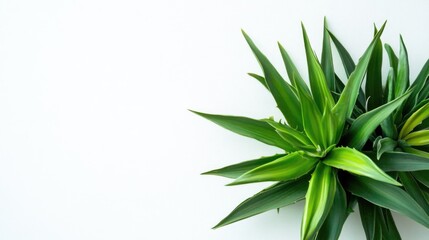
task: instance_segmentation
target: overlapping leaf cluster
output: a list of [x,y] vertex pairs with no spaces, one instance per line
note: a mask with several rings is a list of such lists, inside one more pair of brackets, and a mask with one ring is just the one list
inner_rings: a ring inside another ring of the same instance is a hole
[[[301,227],[301,239],[338,239],[344,223],[357,202],[367,239],[401,239],[390,211],[400,213],[429,228],[429,103],[429,60],[424,66],[417,78],[410,85],[408,58],[404,42],[401,37],[398,57],[389,45],[384,45],[391,65],[383,88],[382,72],[383,46],[380,37],[384,29],[384,24],[379,30],[375,29],[374,38],[356,65],[342,44],[324,25],[323,48],[320,62],[314,53],[304,27],[302,27],[308,68],[309,88],[286,50],[279,44],[289,81],[285,80],[244,31],[244,36],[261,67],[263,75],[250,74],[271,93],[285,119],[277,121],[271,118],[258,120],[244,117],[195,113],[233,132],[282,149],[282,153],[276,155],[243,162],[204,173],[235,179],[228,185],[235,185],[259,182],[272,181],[276,183],[244,201],[214,227],[218,228],[269,210],[281,208],[301,200],[306,200]],[[334,71],[331,43],[337,49],[347,76],[344,84]],[[365,79],[365,88],[360,87]]]

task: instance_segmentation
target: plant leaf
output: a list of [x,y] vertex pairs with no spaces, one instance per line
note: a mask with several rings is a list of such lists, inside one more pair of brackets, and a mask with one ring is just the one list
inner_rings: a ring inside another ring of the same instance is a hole
[[263,53],[258,49],[254,43],[246,33],[242,31],[243,35],[257,59],[264,73],[266,83],[270,90],[274,98],[277,103],[278,107],[283,114],[290,126],[297,128],[302,129],[302,121],[300,113],[300,107],[298,99],[294,92],[292,88],[282,77],[274,67]]
[[398,145],[396,141],[390,138],[386,137],[387,138],[383,138],[378,141],[377,142],[376,146],[377,156],[377,160],[379,160],[383,153],[390,151],[393,151],[397,146]]
[[399,138],[401,139],[405,137],[407,135],[418,125],[425,119],[429,117],[429,103],[426,104],[420,108],[410,116],[404,124],[399,134]]
[[408,56],[407,51],[401,35],[400,37],[400,49],[398,63],[397,76],[395,80],[395,98],[401,96],[409,86],[409,69]]
[[217,224],[214,228],[218,228],[247,218],[270,210],[284,207],[288,205],[293,204],[305,198],[305,196],[308,186],[308,177],[304,177],[294,181],[282,182],[275,184],[270,187],[265,189],[253,196],[249,198],[240,204],[226,217]]
[[428,187],[429,187],[429,170],[425,170],[423,171],[416,171],[412,173],[415,178],[421,183],[425,186]]
[[319,163],[313,173],[310,181],[308,190],[306,195],[306,199],[302,223],[301,228],[301,239],[303,240],[312,239],[317,233],[322,224],[326,218],[330,210],[335,198],[336,186],[336,177],[335,170],[330,167],[323,164]]
[[429,130],[419,130],[421,131],[416,131],[411,133],[404,137],[404,140],[411,146],[419,146],[428,145],[429,143]]
[[330,152],[325,158],[322,162],[327,165],[335,168],[344,170],[358,175],[368,177],[380,181],[400,186],[401,184],[399,183],[380,169],[369,157],[355,149],[347,148],[333,148]]
[[326,82],[328,87],[331,91],[335,91],[335,74],[333,62],[332,51],[331,47],[330,38],[327,28],[327,24],[326,17],[325,16],[324,20],[323,43],[321,59],[321,64],[323,71],[325,75]]
[[311,145],[312,143],[308,137],[303,133],[284,124],[282,124],[270,119],[266,119],[265,121],[272,126],[283,139],[291,144],[291,145],[299,147]]
[[217,169],[202,173],[204,175],[213,175],[225,177],[235,179],[237,178],[246,172],[247,172],[255,168],[265,164],[273,161],[281,157],[285,157],[285,154],[277,154],[275,155],[266,157],[262,157],[258,159],[250,160],[246,161],[236,164],[231,165],[218,169]]
[[[368,67],[365,88],[366,98],[368,102],[367,106],[369,111],[376,108],[382,104],[382,89],[382,64],[383,48],[382,43],[379,38],[376,42]],[[377,32],[377,29],[375,29],[375,36]]]
[[[397,133],[397,129],[394,123],[393,116],[394,115],[390,115],[380,124],[383,134],[386,136],[393,139],[396,139]],[[394,92],[393,94],[394,85],[393,87],[394,72],[393,68],[390,68],[389,71],[387,79],[386,87],[385,92],[385,102],[391,102],[394,98]]]
[[398,70],[398,58],[395,53],[391,46],[390,45],[386,43],[387,44],[384,44],[386,52],[387,52],[389,58],[390,66],[394,71],[394,77],[395,75],[394,82],[395,82]]
[[334,102],[326,81],[325,75],[320,64],[319,63],[314,53],[308,38],[304,25],[302,25],[302,29],[307,60],[308,67],[308,71],[310,83],[311,91],[316,104],[318,106],[320,111],[323,111],[326,105],[330,110],[334,106]]
[[240,135],[252,138],[272,146],[276,146],[283,149],[287,151],[293,150],[291,146],[286,143],[269,124],[263,121],[253,119],[245,117],[234,116],[220,115],[209,114],[190,110],[190,111],[211,121],[222,127]]
[[406,216],[427,227],[429,227],[429,217],[418,203],[407,193],[399,187],[373,180],[369,178],[356,176],[349,177],[347,189],[354,195],[361,197],[374,204],[397,212]]
[[314,168],[318,160],[315,158],[304,155],[300,150],[299,152],[294,152],[251,170],[245,173],[227,186],[257,182],[270,181],[286,181],[296,179],[304,175]]
[[377,165],[382,169],[387,172],[392,171],[399,171],[403,172],[412,171],[429,170],[429,158],[424,157],[409,153],[401,152],[385,152],[381,157],[379,161],[377,161]]
[[380,228],[380,225],[376,225],[376,221],[377,217],[376,213],[377,211],[377,207],[363,199],[359,198],[358,201],[360,216],[362,225],[364,229],[366,237],[367,240],[374,240],[376,235],[376,231],[381,231],[376,228]]
[[417,77],[411,86],[415,88],[413,92],[407,101],[405,105],[405,109],[408,111],[411,111],[415,105],[419,102],[418,98],[420,93],[424,86],[426,80],[428,79],[429,75],[429,60],[427,60]]
[[[355,70],[356,66],[352,58],[348,52],[338,39],[335,36],[335,35],[328,31],[330,35],[330,37],[336,48],[338,52],[344,67],[346,75],[349,78],[353,71]],[[359,88],[358,101],[358,102],[361,107],[365,106],[366,102],[364,93],[361,88]]]
[[[348,81],[338,101],[333,109],[334,114],[336,114],[339,120],[338,122],[341,123],[345,121],[351,114],[353,110],[359,91],[362,81],[367,69],[368,64],[370,60],[373,50],[385,27],[385,23],[384,23],[363,55],[360,59],[354,71],[350,76]],[[339,124],[340,128],[342,128],[343,124]]]
[[347,145],[358,149],[362,148],[370,136],[374,131],[386,118],[390,116],[394,110],[400,106],[407,98],[410,95],[411,91],[409,91],[400,97],[379,107],[361,115],[353,122],[346,135],[344,139],[347,143]]
[[333,204],[328,215],[322,225],[317,235],[317,239],[324,240],[337,240],[339,237],[343,226],[346,220],[348,215],[347,208],[347,201],[346,194],[337,177],[337,182],[335,195]]
[[381,208],[380,208],[382,213],[383,213],[385,221],[387,228],[387,230],[384,235],[388,237],[385,239],[394,240],[401,240],[401,237],[399,233],[397,228],[390,210],[389,209]]
[[411,173],[403,172],[398,172],[399,177],[405,189],[416,202],[425,210],[426,214],[429,214],[429,205],[425,197],[423,192],[414,178]]
[[248,75],[256,79],[257,80],[269,91],[269,88],[266,82],[264,77],[254,73],[248,73]]
[[310,91],[307,86],[306,82],[304,81],[288,53],[280,43],[278,43],[279,48],[281,53],[284,64],[287,71],[288,77],[295,88],[298,88],[298,85],[308,93],[310,93]]

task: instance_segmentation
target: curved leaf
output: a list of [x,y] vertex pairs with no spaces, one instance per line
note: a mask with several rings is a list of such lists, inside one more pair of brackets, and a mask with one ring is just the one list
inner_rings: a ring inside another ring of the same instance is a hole
[[306,83],[303,79],[300,74],[288,53],[280,43],[278,43],[279,48],[286,68],[288,77],[295,88],[298,88],[298,85],[308,93],[310,93],[310,91]]
[[284,207],[288,205],[293,204],[305,198],[305,196],[308,186],[308,177],[304,177],[294,181],[277,183],[270,187],[265,189],[264,190],[249,198],[236,207],[231,213],[217,224],[214,228],[218,228],[247,218],[270,210]]
[[245,173],[229,184],[229,186],[250,183],[256,182],[271,181],[284,181],[296,179],[304,175],[314,168],[314,167],[318,161],[316,158],[309,157],[303,154],[303,152],[294,152],[251,170]]
[[397,212],[406,216],[427,227],[429,227],[429,217],[418,203],[407,193],[399,187],[370,179],[370,178],[354,176],[349,178],[347,189],[354,195],[361,197],[374,204]]
[[266,82],[264,77],[254,73],[248,73],[248,75],[256,79],[257,80],[269,91],[269,88]]
[[390,151],[392,151],[398,146],[397,141],[394,140],[390,138],[386,137],[381,139],[376,142],[376,146],[377,158],[379,160],[383,153]]
[[425,186],[429,188],[429,170],[424,170],[426,171],[416,171],[412,173],[415,178],[421,183]]
[[336,178],[335,169],[332,168],[321,163],[319,163],[316,168],[311,178],[306,196],[306,200],[301,228],[301,239],[306,240],[314,238],[322,224],[326,218],[329,212],[334,201],[336,189]]
[[334,148],[325,158],[322,162],[327,165],[336,168],[344,170],[358,175],[368,177],[380,181],[400,186],[401,184],[399,183],[380,169],[369,157],[355,149],[347,148]]
[[419,131],[413,132],[404,137],[403,141],[404,140],[411,146],[421,146],[428,145],[429,143],[429,130],[421,130]]
[[425,210],[426,214],[429,214],[429,206],[428,202],[425,197],[423,192],[417,182],[414,178],[411,173],[403,172],[399,172],[398,174],[401,181],[405,189],[416,202]]
[[410,116],[404,124],[400,132],[399,137],[401,139],[405,137],[407,135],[417,126],[425,119],[429,117],[429,103],[426,103],[425,105],[420,108]]

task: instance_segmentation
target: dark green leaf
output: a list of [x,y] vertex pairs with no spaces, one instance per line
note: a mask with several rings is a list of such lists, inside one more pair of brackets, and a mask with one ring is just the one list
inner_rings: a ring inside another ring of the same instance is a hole
[[398,63],[397,76],[395,80],[395,98],[401,96],[409,86],[409,69],[408,56],[407,51],[401,35],[400,40],[400,49]]
[[385,152],[377,163],[378,166],[385,171],[412,171],[429,170],[429,158],[424,157],[409,153],[401,152]]
[[235,179],[237,178],[246,172],[247,172],[255,168],[265,164],[273,161],[281,157],[285,156],[285,154],[277,154],[275,155],[266,157],[262,157],[258,159],[250,160],[246,161],[236,164],[231,165],[218,169],[212,170],[201,174],[206,175],[213,175],[225,177]]
[[310,93],[310,91],[307,86],[306,82],[304,81],[288,53],[287,52],[279,42],[278,44],[285,66],[287,71],[288,77],[295,88],[298,88],[298,85],[308,93]]
[[418,99],[420,91],[423,89],[426,79],[428,79],[429,75],[429,61],[428,59],[418,75],[416,79],[412,84],[411,86],[415,88],[413,92],[407,101],[405,105],[405,109],[410,112],[413,108],[419,101]]
[[328,87],[331,91],[335,91],[335,73],[333,63],[332,51],[331,47],[330,38],[327,28],[327,27],[326,17],[324,20],[323,42],[322,54],[321,59],[321,64],[326,80]]
[[[376,108],[382,104],[382,64],[383,48],[382,43],[380,39],[378,39],[375,45],[368,67],[365,88],[366,98],[368,102],[367,106],[369,111]],[[377,31],[375,28],[375,35]]]
[[265,76],[265,80],[279,108],[288,122],[291,127],[302,129],[302,121],[300,113],[300,107],[298,99],[291,87],[282,77],[270,62],[267,58],[256,46],[247,34],[243,30],[242,32],[245,38],[257,59],[263,71]]
[[410,95],[411,91],[409,91],[400,97],[366,113],[358,117],[352,124],[345,138],[347,145],[359,149],[361,149],[375,129],[397,108],[406,100],[409,95]]
[[377,159],[379,160],[382,154],[389,151],[393,151],[396,147],[398,145],[396,141],[390,138],[386,137],[387,138],[383,138],[378,141],[377,142],[376,148],[377,154]]
[[399,187],[370,179],[370,178],[354,176],[349,178],[347,189],[353,194],[363,198],[372,203],[377,205],[397,212],[406,216],[427,227],[429,227],[429,217],[418,203],[407,193]]
[[416,202],[425,210],[426,214],[429,214],[429,205],[424,195],[424,193],[419,186],[417,182],[414,178],[411,173],[405,172],[398,172],[399,177],[405,189]]
[[[376,35],[364,54],[360,59],[357,66],[353,72],[350,76],[348,81],[338,101],[333,110],[334,114],[338,115],[339,123],[350,117],[354,107],[364,75],[365,75],[367,68],[369,62],[374,48],[384,29],[385,23],[383,25]],[[342,124],[340,124],[340,128],[342,128]]]
[[307,60],[308,67],[308,71],[310,83],[311,91],[316,104],[319,108],[320,112],[324,110],[326,105],[330,110],[334,106],[334,102],[326,81],[325,75],[320,64],[317,59],[314,53],[309,40],[307,34],[303,25],[302,24],[302,29]]
[[360,198],[358,201],[359,207],[360,216],[362,225],[364,229],[366,237],[367,240],[374,240],[376,236],[376,232],[381,230],[376,229],[380,227],[380,225],[376,225],[376,219],[377,219],[376,215],[377,207],[363,199]]
[[422,171],[417,171],[412,173],[415,178],[421,183],[427,187],[429,188],[429,170],[426,170]]
[[308,186],[308,177],[304,177],[297,180],[288,182],[281,182],[270,187],[249,198],[236,207],[230,214],[217,224],[214,228],[218,228],[249,217],[274,209],[281,208],[294,203],[303,199],[304,199]]
[[392,48],[389,44],[384,44],[385,48],[389,58],[390,66],[394,71],[394,73],[395,79],[398,71],[398,58]]
[[291,146],[287,145],[286,143],[269,124],[263,121],[253,119],[244,117],[233,116],[219,115],[208,114],[194,111],[191,110],[192,112],[205,118],[231,131],[244,136],[252,138],[267,144],[279,147],[288,151],[292,150]]

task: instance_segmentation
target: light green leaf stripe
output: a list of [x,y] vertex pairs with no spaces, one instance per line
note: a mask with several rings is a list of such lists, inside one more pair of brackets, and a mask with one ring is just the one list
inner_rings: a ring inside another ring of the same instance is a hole
[[314,238],[330,211],[335,198],[336,186],[336,177],[335,170],[330,167],[323,164],[319,163],[312,175],[307,193],[301,229],[301,240],[309,240]]
[[228,186],[251,183],[255,182],[272,181],[286,181],[296,179],[304,175],[314,168],[314,167],[318,161],[316,158],[309,157],[303,154],[303,152],[294,152],[251,170],[245,173],[232,182]]
[[226,217],[217,224],[214,228],[218,228],[247,218],[267,211],[284,207],[288,205],[293,204],[299,201],[304,199],[308,186],[308,177],[304,177],[294,181],[277,183],[270,187],[265,189],[253,196],[244,201],[239,205]]
[[225,177],[235,179],[237,178],[246,172],[265,164],[273,161],[281,157],[285,156],[285,154],[277,154],[275,155],[266,157],[262,157],[258,159],[250,160],[235,164],[231,165],[218,169],[217,169],[202,173],[202,175],[213,175]]
[[400,186],[401,184],[388,175],[375,164],[369,157],[362,153],[354,149],[348,148],[334,148],[326,157],[322,162],[327,165],[336,168],[344,170],[358,175],[368,177],[380,181],[395,185]]

